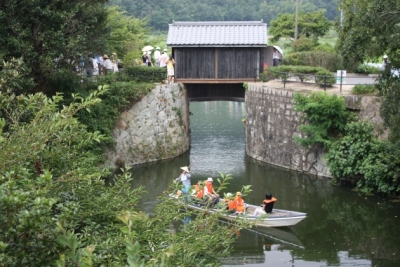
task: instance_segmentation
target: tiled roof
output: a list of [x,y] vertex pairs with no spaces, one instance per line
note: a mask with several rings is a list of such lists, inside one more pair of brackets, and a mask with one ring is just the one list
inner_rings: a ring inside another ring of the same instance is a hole
[[222,22],[214,21],[212,22],[175,22],[169,24],[169,28],[167,41],[167,45],[174,47],[180,46],[191,47],[263,47],[267,46],[267,24],[260,21],[220,21]]

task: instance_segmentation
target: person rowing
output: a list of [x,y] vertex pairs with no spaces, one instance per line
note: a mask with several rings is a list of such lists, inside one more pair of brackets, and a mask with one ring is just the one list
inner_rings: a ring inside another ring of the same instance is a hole
[[180,176],[173,181],[180,182],[178,181],[182,182],[183,187],[182,188],[179,193],[179,191],[178,190],[178,195],[180,195],[180,193],[187,194],[188,194],[189,191],[191,187],[191,181],[190,179],[191,177],[189,169],[187,166],[183,166],[185,167],[181,167],[182,172]]

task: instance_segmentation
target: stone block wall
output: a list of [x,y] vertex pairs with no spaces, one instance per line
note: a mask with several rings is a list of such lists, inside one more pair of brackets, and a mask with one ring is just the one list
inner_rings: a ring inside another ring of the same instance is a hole
[[[294,109],[293,97],[296,90],[292,89],[278,88],[272,88],[267,85],[258,83],[248,84],[245,99],[246,111],[247,115],[246,122],[246,152],[249,156],[258,160],[285,168],[325,177],[331,177],[328,167],[324,158],[325,151],[322,148],[315,146],[310,149],[305,149],[293,141],[294,136],[301,136],[299,129],[301,123],[299,115]],[[382,120],[379,115],[380,102],[380,98],[369,96],[357,96],[347,95],[345,98],[347,108],[356,111],[362,121],[368,120],[374,124],[377,130],[382,124]],[[309,93],[305,89],[302,93]]]
[[187,92],[180,84],[173,84],[169,85],[158,85],[147,95],[137,103],[133,105],[130,109],[123,112],[117,122],[112,136],[116,139],[115,149],[108,151],[108,158],[107,165],[113,167],[127,166],[160,160],[175,157],[181,155],[189,149],[189,101],[187,96]]

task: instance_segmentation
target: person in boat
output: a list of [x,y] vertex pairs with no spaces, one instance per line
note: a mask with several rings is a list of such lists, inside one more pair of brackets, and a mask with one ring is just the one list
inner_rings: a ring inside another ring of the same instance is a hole
[[203,199],[204,193],[204,185],[203,181],[198,181],[198,182],[195,186],[194,184],[193,196],[198,199]]
[[267,193],[260,208],[257,208],[254,212],[253,216],[257,216],[259,214],[263,215],[265,214],[269,214],[272,212],[274,204],[274,203],[278,200],[271,195],[273,194]]
[[204,188],[204,198],[206,198],[207,203],[211,206],[213,206],[219,202],[219,198],[220,198],[219,194],[217,194],[213,188],[213,178],[209,177],[210,178],[207,178],[206,184]]
[[226,204],[226,209],[228,213],[236,213],[234,200],[233,199],[233,194],[231,193],[227,193],[224,199],[224,201]]
[[[177,182],[182,182],[183,186],[181,190],[181,193],[186,194],[188,194],[191,187],[190,177],[191,179],[191,177],[189,169],[187,166],[183,166],[185,167],[181,167],[182,172],[180,176],[174,180]],[[178,194],[179,196],[179,191]]]
[[235,197],[234,200],[234,207],[236,211],[236,214],[244,214],[246,209],[244,201],[242,198],[242,194],[241,192],[237,192]]

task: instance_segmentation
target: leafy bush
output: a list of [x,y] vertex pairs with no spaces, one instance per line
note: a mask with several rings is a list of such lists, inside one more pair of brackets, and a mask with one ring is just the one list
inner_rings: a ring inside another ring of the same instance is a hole
[[342,57],[335,53],[329,52],[315,51],[301,52],[293,53],[286,55],[283,61],[282,65],[293,65],[321,67],[333,72],[342,69]]
[[375,85],[356,85],[352,88],[351,92],[352,94],[357,95],[375,95],[377,93],[377,89],[376,89]]
[[302,82],[309,80],[315,80],[315,82],[321,85],[325,85],[330,86],[336,83],[336,77],[332,75],[329,71],[325,69],[320,67],[304,66],[298,66],[280,65],[282,66],[272,68],[268,68],[264,74],[260,75],[260,79],[264,82],[274,78],[278,77],[283,80],[287,80],[291,77],[295,77]]
[[377,74],[381,73],[381,72],[380,68],[372,66],[370,66],[365,64],[362,64],[358,65],[354,72],[356,73],[369,74]]
[[320,44],[312,49],[314,50],[312,51],[326,52],[331,53],[335,53],[335,48],[332,46],[328,44]]
[[130,81],[135,81],[141,83],[147,82],[150,83],[161,83],[166,80],[167,74],[167,69],[165,68],[151,67],[139,66],[135,66],[137,67],[128,67],[123,69],[123,72],[132,80]]
[[298,52],[309,51],[314,50],[312,49],[318,45],[318,44],[315,38],[309,38],[302,36],[299,39],[295,40],[292,44],[292,48],[294,52]]
[[400,166],[400,143],[392,144],[376,139],[373,134],[373,126],[368,123],[355,122],[347,125],[345,129],[346,134],[343,138],[333,143],[330,147],[326,157],[331,172],[335,178],[354,178],[358,179],[357,188],[365,192],[371,192],[382,193],[390,195],[398,194],[399,190]]
[[349,117],[349,112],[346,111],[344,99],[343,97],[335,95],[329,95],[325,92],[312,92],[308,94],[295,93],[294,97],[295,109],[297,112],[301,112],[302,116],[301,119],[305,123],[299,126],[300,130],[304,135],[304,137],[294,137],[295,142],[305,147],[308,147],[317,143],[322,145],[326,148],[328,148],[335,137],[341,136]]

